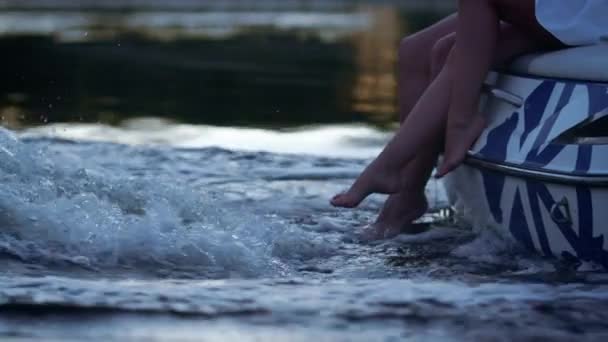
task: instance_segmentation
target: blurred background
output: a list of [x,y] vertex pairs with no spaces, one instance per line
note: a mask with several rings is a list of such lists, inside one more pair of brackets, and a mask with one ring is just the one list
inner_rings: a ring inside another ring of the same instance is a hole
[[15,129],[51,123],[96,123],[119,125],[135,118],[157,118],[179,123],[274,128],[286,128],[304,125],[339,123],[363,123],[386,128],[396,119],[396,53],[399,40],[407,34],[424,28],[453,10],[454,2],[445,0],[358,1],[354,0],[0,0],[0,114],[3,126]]

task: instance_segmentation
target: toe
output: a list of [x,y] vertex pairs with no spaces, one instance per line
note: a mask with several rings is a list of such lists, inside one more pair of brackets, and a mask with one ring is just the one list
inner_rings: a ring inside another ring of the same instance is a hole
[[353,208],[359,205],[362,200],[366,197],[361,195],[352,189],[347,192],[337,195],[331,200],[331,204],[336,207]]
[[465,152],[459,151],[454,153],[454,152],[449,155],[446,155],[443,162],[439,167],[435,176],[436,178],[440,178],[446,175],[452,171],[460,165],[464,159]]
[[350,208],[354,207],[352,197],[348,192],[346,193],[339,194],[335,196],[334,196],[330,202],[333,206],[338,207]]
[[443,177],[449,173],[451,168],[451,165],[446,165],[448,164],[444,163],[437,169],[437,171],[434,176],[434,177],[438,179]]
[[468,151],[485,127],[485,117],[479,116],[474,119],[473,125],[467,130],[458,134],[461,134],[457,138],[452,137],[451,141],[457,141],[457,143],[451,143],[450,141],[446,141],[446,146],[443,163],[439,167],[435,176],[435,177],[440,178],[457,168],[464,160]]
[[336,207],[342,207],[344,203],[344,194],[337,194],[339,195],[335,195],[330,201],[331,205],[335,206]]

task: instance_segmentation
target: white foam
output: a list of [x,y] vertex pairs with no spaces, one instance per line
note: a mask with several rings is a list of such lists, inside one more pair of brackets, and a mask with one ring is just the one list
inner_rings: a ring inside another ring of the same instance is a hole
[[[26,131],[24,141],[8,130],[0,129],[0,253],[5,252],[30,261],[68,262],[94,268],[119,267],[162,269],[193,274],[199,272],[208,277],[284,275],[309,264],[333,268],[345,267],[348,271],[366,276],[380,271],[346,263],[323,263],[325,259],[345,260],[351,235],[356,228],[373,221],[382,202],[383,196],[373,196],[357,211],[333,209],[329,206],[328,199],[349,183],[363,165],[363,159],[337,159],[301,155],[271,154],[264,152],[239,152],[214,148],[194,149],[176,149],[171,147],[188,141],[188,135],[179,135],[179,125],[169,125],[166,130],[142,129],[140,123],[133,127],[113,128],[92,125],[81,131],[77,125],[57,132],[58,126]],[[483,235],[479,239],[455,249],[453,256],[481,262],[508,263],[511,242]],[[438,228],[419,235],[399,237],[390,243],[431,243],[444,239],[457,239],[459,234],[469,234],[458,229]],[[431,204],[444,203],[446,195],[439,183],[432,183],[426,190]],[[355,127],[341,127],[342,137],[357,136],[361,131]],[[276,134],[278,147],[289,148],[290,138]],[[89,132],[88,139],[131,143],[127,145],[81,141]],[[139,146],[161,138],[174,142],[167,145]],[[217,128],[191,126],[192,134]],[[75,142],[47,139],[50,133],[52,137],[72,138]],[[354,247],[365,263],[364,247]],[[209,146],[223,145],[212,139],[204,143]],[[333,130],[311,129],[313,135]],[[378,142],[368,142],[364,146],[377,146]],[[155,134],[157,138],[146,140],[146,136]],[[255,131],[263,135],[276,133]]]
[[46,136],[85,141],[98,141],[113,142],[132,145],[166,145],[183,148],[219,147],[232,150],[253,151],[263,151],[277,153],[310,154],[319,156],[369,158],[377,155],[388,138],[389,134],[378,131],[371,127],[360,125],[339,125],[303,128],[290,131],[281,131],[253,128],[221,127],[198,125],[177,124],[150,118],[125,122],[121,128],[98,124],[57,124],[41,126],[27,130],[24,135]]
[[472,261],[496,264],[505,264],[505,254],[512,253],[515,249],[512,240],[506,239],[500,234],[490,229],[486,229],[481,231],[477,237],[473,241],[459,246],[450,253],[455,256],[468,259]]
[[[134,176],[129,163],[122,168],[101,166],[107,159],[100,153],[92,158],[100,157],[98,161],[70,153],[68,149],[53,150],[37,147],[41,144],[24,144],[9,131],[0,128],[0,249],[25,259],[69,260],[75,263],[97,267],[162,267],[198,270],[206,274],[254,276],[286,271],[278,258],[311,258],[332,253],[320,238],[311,240],[304,232],[291,229],[287,223],[270,220],[224,198],[221,194],[188,186],[188,181],[152,173]],[[110,158],[135,158],[133,151],[127,156],[117,155],[121,148],[117,145]],[[145,167],[146,161],[142,160],[133,164]]]
[[462,235],[462,231],[454,228],[442,227],[435,227],[427,231],[417,234],[401,234],[394,238],[392,242],[404,243],[408,244],[423,243],[428,243],[435,240],[439,240],[453,238]]

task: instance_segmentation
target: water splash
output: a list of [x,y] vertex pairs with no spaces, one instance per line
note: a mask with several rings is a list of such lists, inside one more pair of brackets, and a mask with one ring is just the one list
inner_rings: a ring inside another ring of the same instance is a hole
[[[0,133],[0,224],[0,250],[25,261],[70,262],[92,267],[164,268],[198,270],[209,276],[257,276],[278,274],[288,271],[279,258],[309,258],[332,253],[321,241],[315,242],[289,226],[244,209],[242,205],[229,200],[215,190],[192,187],[168,176],[156,173],[138,174],[115,168],[107,168],[66,151],[58,152],[37,144],[25,144],[9,131],[2,129]],[[103,161],[103,153],[95,157]],[[120,153],[120,146],[111,152]],[[124,158],[115,154],[112,158]]]

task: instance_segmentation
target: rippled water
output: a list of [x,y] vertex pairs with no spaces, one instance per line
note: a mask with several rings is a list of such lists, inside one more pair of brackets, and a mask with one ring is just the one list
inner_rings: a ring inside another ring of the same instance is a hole
[[[396,50],[401,37],[426,27],[453,10],[454,1],[366,1],[332,0],[152,1],[0,0],[0,45],[4,63],[0,63],[0,122],[18,132],[0,128],[0,340],[83,340],[300,341],[491,340],[608,340],[608,277],[593,266],[559,263],[527,254],[503,234],[467,224],[465,218],[447,216],[449,203],[443,184],[433,181],[426,188],[432,210],[419,222],[422,233],[371,243],[359,242],[358,232],[375,219],[384,197],[372,196],[358,211],[330,208],[328,198],[347,186],[384,144],[389,134],[368,124],[390,127],[396,115]],[[277,127],[273,130],[241,126]],[[172,118],[167,121],[142,116]]]
[[[154,135],[154,119],[112,128],[100,125],[49,126],[17,133],[0,129],[0,260],[3,266],[0,277],[0,338],[104,339],[259,340],[395,340],[407,337],[416,340],[501,340],[546,338],[604,340],[608,326],[608,278],[587,264],[577,272],[566,265],[528,255],[500,234],[446,220],[437,214],[426,217],[434,223],[423,233],[370,244],[357,241],[357,232],[375,217],[383,197],[371,197],[360,210],[336,210],[327,204],[328,197],[346,186],[387,138],[386,134],[364,126],[336,126],[312,127],[286,132],[161,123],[165,133]],[[441,184],[432,182],[427,189],[434,212],[449,205]],[[238,150],[232,137],[240,137]],[[148,134],[140,134],[144,125]]]

